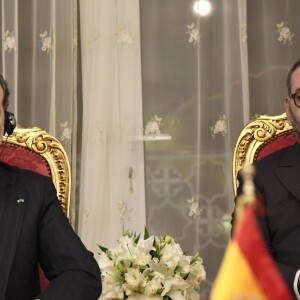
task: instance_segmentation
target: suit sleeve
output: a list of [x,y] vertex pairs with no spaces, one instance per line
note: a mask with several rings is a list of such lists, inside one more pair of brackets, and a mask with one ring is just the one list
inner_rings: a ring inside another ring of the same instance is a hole
[[39,226],[38,242],[39,246],[39,262],[49,280],[51,281],[49,287],[36,298],[41,299],[54,299],[75,300],[79,299],[92,300],[98,299],[101,293],[101,284],[99,267],[91,252],[88,251],[73,230],[63,212],[58,199],[56,195],[56,191],[50,179],[45,178],[44,187],[44,199],[41,211]]
[[290,290],[294,292],[294,282],[296,274],[299,269],[298,267],[286,265],[287,264],[277,263],[276,263],[278,268],[283,276],[286,282],[290,289]]

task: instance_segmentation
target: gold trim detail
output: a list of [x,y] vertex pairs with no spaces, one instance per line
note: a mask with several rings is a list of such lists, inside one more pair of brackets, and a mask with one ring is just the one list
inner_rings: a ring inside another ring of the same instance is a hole
[[31,128],[16,128],[11,136],[3,136],[3,141],[9,143],[31,150],[34,153],[41,156],[47,162],[48,166],[47,166],[50,171],[53,182],[57,190],[57,195],[65,214],[69,219],[70,199],[71,182],[70,171],[70,166],[68,158],[62,144],[54,137],[45,131],[37,127]]
[[233,179],[234,191],[236,195],[236,192],[238,183],[237,180],[237,174],[240,169],[244,166],[253,163],[257,155],[259,149],[265,144],[269,142],[276,137],[287,133],[293,130],[292,126],[288,123],[286,114],[284,112],[282,115],[276,116],[261,115],[256,119],[249,122],[243,129],[239,136],[234,150],[233,159]]

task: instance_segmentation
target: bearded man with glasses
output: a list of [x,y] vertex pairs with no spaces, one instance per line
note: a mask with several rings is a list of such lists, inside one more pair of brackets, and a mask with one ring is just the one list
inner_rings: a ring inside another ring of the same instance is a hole
[[[277,151],[261,159],[254,162],[255,172],[254,182],[258,199],[266,209],[257,213],[257,217],[264,240],[268,249],[272,255],[278,268],[289,287],[295,298],[300,300],[300,296],[299,292],[300,288],[300,58],[292,67],[289,72],[287,78],[287,85],[288,95],[285,99],[284,106],[289,123],[293,126],[298,142],[293,145]],[[243,179],[240,171],[238,175],[239,186],[237,190],[237,197],[242,194],[243,188]],[[234,221],[234,212],[232,218]]]
[[[285,102],[285,110],[290,124],[292,125],[298,140],[299,142],[300,140],[300,60],[298,60],[293,66],[290,71],[287,77],[287,85],[289,97],[286,97]],[[293,81],[293,86],[292,84]],[[298,116],[298,121],[297,119]]]

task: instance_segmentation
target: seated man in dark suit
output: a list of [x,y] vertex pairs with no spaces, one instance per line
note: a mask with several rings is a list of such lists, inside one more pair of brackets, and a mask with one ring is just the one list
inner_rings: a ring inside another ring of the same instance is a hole
[[[289,123],[293,126],[298,142],[291,146],[285,148],[269,155],[255,162],[254,164],[256,171],[254,181],[258,198],[261,199],[266,209],[266,213],[259,213],[258,218],[262,233],[267,246],[284,278],[296,298],[300,299],[299,293],[300,281],[299,277],[300,269],[300,143],[300,60],[298,60],[291,69],[287,77],[287,83],[288,95],[285,99],[284,105]],[[240,184],[237,193],[238,196],[242,193],[243,183],[239,173],[238,177]]]
[[[50,178],[39,175],[33,172],[19,169],[0,162],[0,189],[1,193],[0,200],[0,300],[25,300],[30,299],[69,300],[96,300],[100,296],[101,288],[100,271],[92,253],[87,250],[79,238],[74,232],[63,212],[54,187]],[[4,132],[5,110],[7,109],[9,92],[7,85],[0,74],[0,143]],[[39,282],[38,264],[40,264],[50,281],[48,288],[41,294]]]

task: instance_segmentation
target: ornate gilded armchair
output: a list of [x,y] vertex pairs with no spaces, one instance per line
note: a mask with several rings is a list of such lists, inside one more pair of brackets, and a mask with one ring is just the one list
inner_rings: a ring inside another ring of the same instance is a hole
[[236,194],[237,186],[237,173],[243,166],[251,163],[275,151],[295,143],[296,139],[291,125],[289,125],[285,112],[278,116],[271,116],[263,115],[249,122],[243,129],[237,141],[234,152],[233,159],[233,179],[234,191]]
[[[25,169],[28,169],[43,175],[51,177],[57,190],[58,200],[59,198],[63,210],[67,217],[69,217],[70,195],[71,182],[69,161],[65,152],[60,142],[50,134],[39,128],[35,127],[24,129],[16,128],[10,136],[5,135],[0,146],[0,161]],[[44,275],[42,270],[40,268],[40,281],[42,290],[47,286],[48,282]]]

